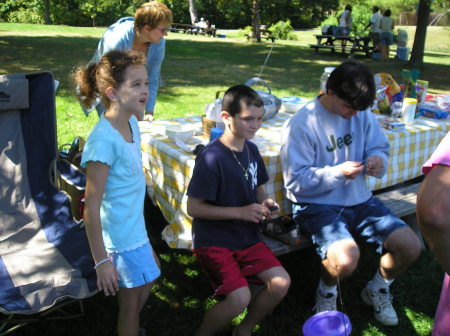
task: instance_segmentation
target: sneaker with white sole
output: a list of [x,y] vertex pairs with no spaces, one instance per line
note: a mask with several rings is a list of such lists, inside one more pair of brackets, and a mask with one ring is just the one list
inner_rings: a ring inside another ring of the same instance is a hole
[[394,326],[398,325],[398,319],[397,314],[393,307],[392,302],[393,298],[389,291],[389,288],[383,288],[378,291],[373,290],[367,286],[361,291],[361,297],[364,302],[368,305],[373,307],[374,311],[374,316],[376,320],[383,324],[387,326]]
[[328,293],[326,294],[328,295],[324,296],[320,293],[319,289],[317,289],[316,294],[316,299],[315,312],[316,314],[325,311],[335,311],[337,310],[336,303],[337,296],[332,293]]

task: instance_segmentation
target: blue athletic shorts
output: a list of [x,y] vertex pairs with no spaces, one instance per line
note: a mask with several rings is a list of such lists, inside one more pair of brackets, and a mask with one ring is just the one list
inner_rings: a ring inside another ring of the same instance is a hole
[[368,242],[378,245],[377,252],[381,254],[383,250],[383,245],[388,236],[393,232],[402,227],[407,227],[406,223],[396,216],[377,198],[371,197],[369,200],[361,204],[349,207],[336,206],[323,204],[308,204],[302,203],[293,205],[293,209],[294,219],[299,226],[303,233],[310,237],[322,259],[325,259],[329,247],[335,242],[346,239],[354,239],[354,236],[362,237]]
[[153,250],[148,240],[147,243],[135,249],[128,251],[110,253],[110,256],[119,274],[119,286],[125,288],[132,288],[141,286],[152,282],[161,275],[160,270],[153,255]]

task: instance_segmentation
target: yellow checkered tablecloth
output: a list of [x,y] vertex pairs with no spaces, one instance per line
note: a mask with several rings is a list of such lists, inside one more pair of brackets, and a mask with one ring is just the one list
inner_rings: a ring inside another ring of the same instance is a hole
[[[148,192],[154,203],[158,205],[169,224],[163,231],[162,235],[170,247],[190,249],[192,243],[191,230],[191,219],[187,214],[186,206],[187,200],[186,192],[195,163],[195,155],[186,149],[182,149],[165,135],[166,128],[173,125],[186,125],[197,133],[195,137],[197,142],[207,143],[209,139],[201,135],[201,118],[197,116],[166,120],[159,120],[151,123],[145,122],[140,122],[144,169],[146,174]],[[450,120],[441,121],[425,118],[418,118],[412,126],[407,126],[405,130],[395,131],[384,130],[391,144],[388,172],[383,178],[379,179],[368,177],[367,182],[371,190],[382,189],[411,179],[421,175],[421,166],[429,157],[445,134],[450,130]],[[280,215],[291,213],[291,206],[285,195],[283,184],[280,155],[281,127],[293,114],[281,112],[271,119],[265,122],[252,141],[256,143],[263,157],[269,177],[266,187],[267,195],[278,202],[281,208]]]

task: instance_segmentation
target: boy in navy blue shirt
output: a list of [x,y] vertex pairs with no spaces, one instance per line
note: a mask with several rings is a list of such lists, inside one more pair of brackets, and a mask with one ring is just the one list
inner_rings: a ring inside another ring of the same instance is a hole
[[[193,238],[194,252],[200,264],[208,272],[214,291],[213,297],[220,301],[205,314],[196,336],[214,335],[222,329],[236,316],[243,312],[253,299],[245,318],[233,331],[233,336],[249,336],[257,323],[269,313],[287,293],[290,283],[290,277],[270,250],[262,241],[260,222],[277,211],[278,205],[274,200],[267,198],[264,187],[268,177],[263,160],[255,144],[249,141],[261,126],[264,113],[263,103],[257,93],[246,85],[237,85],[227,90],[224,96],[221,116],[225,124],[225,130],[222,136],[211,143],[198,155],[188,190],[187,213],[193,217]],[[248,283],[264,284],[263,289],[252,299]]]

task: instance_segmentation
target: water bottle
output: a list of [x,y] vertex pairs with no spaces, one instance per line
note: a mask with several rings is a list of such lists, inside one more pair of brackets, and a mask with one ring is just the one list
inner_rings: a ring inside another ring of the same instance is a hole
[[320,94],[324,94],[326,91],[326,84],[329,77],[331,73],[335,68],[336,67],[325,67],[324,71],[320,78]]

